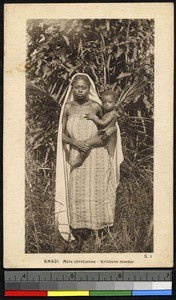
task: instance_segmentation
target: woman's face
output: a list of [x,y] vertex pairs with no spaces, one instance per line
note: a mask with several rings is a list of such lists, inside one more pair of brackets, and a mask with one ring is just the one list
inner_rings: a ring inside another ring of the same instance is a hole
[[89,90],[89,86],[84,79],[79,79],[75,80],[75,81],[73,85],[73,94],[77,100],[84,100],[88,98]]

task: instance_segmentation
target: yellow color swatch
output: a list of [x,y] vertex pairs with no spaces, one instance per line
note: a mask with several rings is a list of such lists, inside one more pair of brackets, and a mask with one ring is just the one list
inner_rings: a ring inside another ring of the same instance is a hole
[[89,291],[47,291],[47,295],[48,297],[52,297],[57,296],[55,297],[64,296],[89,296]]

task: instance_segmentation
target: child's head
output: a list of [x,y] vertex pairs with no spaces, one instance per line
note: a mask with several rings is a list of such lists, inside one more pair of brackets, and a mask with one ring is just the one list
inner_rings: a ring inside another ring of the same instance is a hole
[[76,98],[80,100],[83,99],[87,98],[88,94],[89,94],[90,84],[89,78],[86,75],[82,74],[84,75],[78,74],[80,75],[76,75],[72,82],[73,93]]
[[109,90],[107,91],[106,91],[103,93],[101,98],[103,107],[105,111],[109,112],[110,111],[114,110],[116,105],[117,97],[117,95],[115,91]]

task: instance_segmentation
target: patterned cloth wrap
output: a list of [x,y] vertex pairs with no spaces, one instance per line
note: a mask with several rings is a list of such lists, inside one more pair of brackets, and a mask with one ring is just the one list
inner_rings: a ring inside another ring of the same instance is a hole
[[[81,166],[73,169],[70,173],[69,184],[69,216],[71,228],[87,228],[96,230],[108,225],[112,225],[113,224],[115,208],[116,190],[115,173],[106,147],[93,148]],[[97,127],[92,120],[85,120],[84,116],[78,115],[71,115],[67,122],[67,130],[70,137],[78,141],[87,139],[98,135]],[[79,152],[73,146],[70,151],[70,159],[74,160]]]

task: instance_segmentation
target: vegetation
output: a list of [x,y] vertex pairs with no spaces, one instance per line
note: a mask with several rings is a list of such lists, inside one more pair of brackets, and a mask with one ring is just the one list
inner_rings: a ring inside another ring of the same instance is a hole
[[[26,95],[26,253],[65,252],[153,252],[153,245],[153,132],[154,68],[154,20],[128,20],[122,19],[114,20],[90,20],[29,20],[27,24]],[[54,213],[55,177],[57,138],[57,134],[59,115],[69,81],[76,72],[86,72],[95,82],[99,95],[108,88],[116,91],[118,95],[117,109],[123,144],[124,161],[121,166],[121,181],[117,191],[117,199],[115,223],[112,231],[106,230],[101,236],[101,243],[98,248],[93,241],[93,234],[88,235],[86,241],[80,237],[79,242],[70,244],[65,242],[60,238],[56,239],[54,227],[55,218]]]

